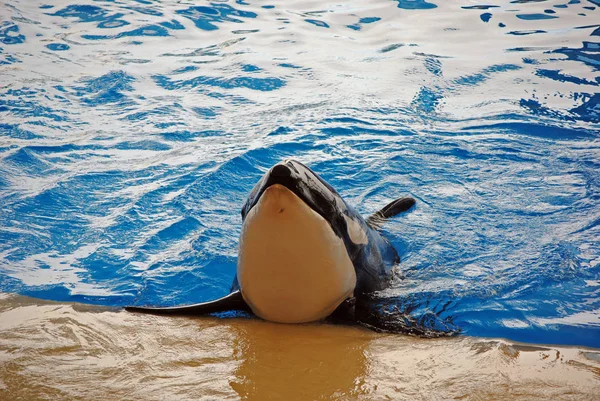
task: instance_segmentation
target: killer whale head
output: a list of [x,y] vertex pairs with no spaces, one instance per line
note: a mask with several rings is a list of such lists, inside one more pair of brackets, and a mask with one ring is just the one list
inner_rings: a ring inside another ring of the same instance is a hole
[[[300,162],[292,159],[287,159],[272,167],[255,186],[250,193],[241,211],[243,222],[254,206],[258,204],[261,198],[270,187],[277,185],[285,188],[291,192],[328,223],[337,236],[346,242],[350,248],[352,244],[365,244],[367,240],[367,227],[361,216],[350,207],[346,203],[334,188],[308,167]],[[352,252],[351,248],[347,250]]]
[[308,167],[295,160],[286,160],[272,167],[255,186],[242,209],[243,224],[240,240],[237,274],[242,295],[255,314],[267,320],[289,323],[305,322],[319,320],[328,316],[346,299],[353,295],[357,285],[357,277],[354,260],[359,250],[369,243],[368,228],[360,216],[351,209],[334,189]]

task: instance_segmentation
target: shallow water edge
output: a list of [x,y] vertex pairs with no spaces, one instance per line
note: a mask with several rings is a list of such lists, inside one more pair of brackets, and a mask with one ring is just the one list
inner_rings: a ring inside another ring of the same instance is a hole
[[423,339],[399,335],[384,335],[357,328],[323,324],[301,325],[283,325],[245,318],[216,319],[212,318],[165,317],[128,313],[118,309],[78,304],[55,303],[3,293],[0,298],[0,400],[66,400],[93,399],[114,400],[141,399],[149,400],[226,399],[262,400],[276,399],[427,400],[449,399],[474,400],[592,400],[600,391],[600,350],[588,348],[523,344],[499,339],[487,339],[463,336],[437,339]]

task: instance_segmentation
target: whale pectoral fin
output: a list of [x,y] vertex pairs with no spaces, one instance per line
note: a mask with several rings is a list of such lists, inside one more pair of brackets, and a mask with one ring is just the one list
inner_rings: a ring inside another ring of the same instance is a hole
[[234,310],[243,311],[249,311],[250,309],[244,300],[240,291],[235,291],[225,296],[216,300],[190,305],[171,307],[143,307],[131,306],[125,307],[126,311],[154,314],[179,315],[202,315],[221,312]]
[[367,218],[366,222],[371,228],[375,229],[379,229],[382,227],[386,220],[396,215],[408,210],[416,203],[415,199],[408,197],[403,197],[395,200]]

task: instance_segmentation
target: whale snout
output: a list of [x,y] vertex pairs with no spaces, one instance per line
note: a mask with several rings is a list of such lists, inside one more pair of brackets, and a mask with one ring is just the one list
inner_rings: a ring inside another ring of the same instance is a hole
[[284,164],[280,163],[273,167],[270,173],[272,177],[281,178],[289,178],[291,175],[291,171],[289,167]]

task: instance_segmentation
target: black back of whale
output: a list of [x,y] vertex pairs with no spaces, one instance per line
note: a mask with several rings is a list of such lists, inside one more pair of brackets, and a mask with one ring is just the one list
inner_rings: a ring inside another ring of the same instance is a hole
[[[396,199],[372,215],[366,220],[343,200],[336,190],[304,164],[294,160],[286,160],[272,167],[252,189],[242,209],[242,222],[250,211],[255,206],[266,189],[275,184],[284,186],[300,198],[313,210],[327,221],[336,235],[342,239],[356,272],[357,282],[354,292],[356,299],[343,303],[334,314],[346,320],[359,319],[355,312],[355,304],[370,298],[364,295],[385,289],[390,283],[392,267],[399,262],[399,257],[395,249],[379,231],[385,220],[409,209],[415,204],[415,200],[411,198]],[[231,310],[240,310],[251,311],[241,295],[239,283],[236,276],[233,281],[230,294],[217,300],[191,305],[161,308],[151,307],[126,307],[130,311],[161,314],[194,315],[216,313]],[[356,243],[350,238],[346,219],[352,219],[362,228],[367,238],[367,243]]]

